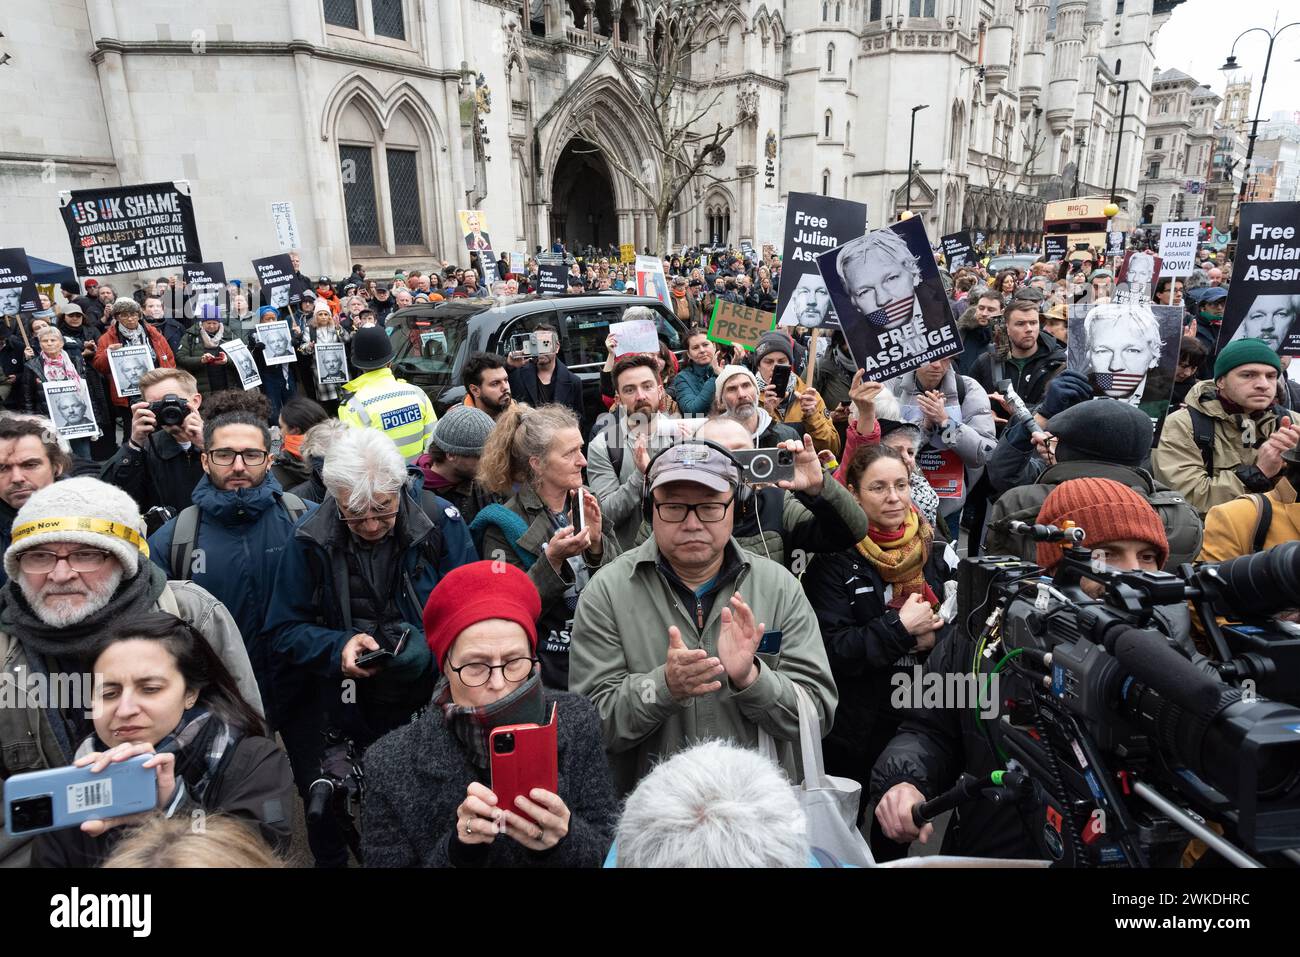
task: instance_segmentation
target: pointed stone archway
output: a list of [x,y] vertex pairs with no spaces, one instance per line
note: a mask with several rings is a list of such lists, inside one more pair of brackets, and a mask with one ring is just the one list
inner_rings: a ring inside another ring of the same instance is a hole
[[575,250],[590,245],[600,250],[619,242],[618,223],[611,172],[598,146],[575,136],[563,149],[552,175],[550,194],[551,199],[550,226],[551,236],[562,239],[570,250]]

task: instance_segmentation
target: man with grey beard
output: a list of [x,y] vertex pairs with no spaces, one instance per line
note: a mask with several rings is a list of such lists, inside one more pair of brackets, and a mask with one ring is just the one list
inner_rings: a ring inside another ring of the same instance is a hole
[[[91,478],[73,477],[35,491],[18,511],[3,564],[10,579],[0,590],[0,665],[24,687],[56,689],[61,693],[16,695],[15,706],[0,707],[0,772],[4,776],[70,764],[78,744],[90,733],[91,686],[82,677],[89,671],[88,652],[98,634],[111,623],[117,625],[147,611],[163,611],[183,619],[203,635],[234,677],[242,695],[260,714],[262,705],[244,642],[227,609],[206,591],[189,581],[168,581],[160,568],[148,559],[143,520],[135,503],[124,491]],[[26,866],[30,857],[28,838],[0,834],[0,866]]]

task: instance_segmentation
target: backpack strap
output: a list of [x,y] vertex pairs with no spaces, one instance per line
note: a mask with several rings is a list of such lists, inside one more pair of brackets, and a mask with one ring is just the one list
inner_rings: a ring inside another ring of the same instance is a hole
[[1271,501],[1266,494],[1250,494],[1250,498],[1255,502],[1257,513],[1257,518],[1252,540],[1252,552],[1259,552],[1264,549],[1264,545],[1271,523],[1273,512]]
[[1189,405],[1187,409],[1191,420],[1194,444],[1199,448],[1207,472],[1212,479],[1214,475],[1214,438],[1215,420],[1211,417]]
[[469,527],[475,546],[481,558],[489,558],[484,551],[484,533],[489,526],[494,526],[500,530],[506,539],[513,547],[525,570],[529,570],[537,558],[519,548],[518,541],[529,530],[526,520],[502,504],[494,503],[482,508]]
[[956,375],[956,394],[959,408],[963,406],[967,393],[967,389],[965,377],[959,372]]
[[292,523],[296,524],[299,519],[308,511],[307,507],[304,501],[298,496],[292,493],[285,491],[282,495],[281,501]]
[[191,561],[201,513],[197,505],[190,505],[183,509],[177,517],[173,532],[169,558],[170,577],[174,580],[191,580]]

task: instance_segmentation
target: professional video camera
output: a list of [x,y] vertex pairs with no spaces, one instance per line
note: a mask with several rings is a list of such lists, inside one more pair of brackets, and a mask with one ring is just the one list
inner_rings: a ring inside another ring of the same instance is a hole
[[[1047,856],[1063,866],[1161,866],[1175,864],[1191,833],[1239,866],[1256,863],[1225,836],[1262,855],[1276,852],[1300,864],[1300,709],[1287,702],[1300,701],[1300,641],[1290,626],[1271,621],[1271,614],[1300,606],[1300,541],[1221,563],[1183,566],[1178,573],[1108,570],[1083,547],[1084,531],[1067,522],[1065,528],[1014,523],[1012,530],[1041,542],[1061,543],[1063,557],[1051,579],[1035,564],[1001,556],[966,559],[959,568],[960,625],[975,647],[972,670],[998,674],[1004,706],[1000,719],[982,723],[992,748],[1007,761],[1035,841]],[[1195,654],[1186,603],[1190,602],[1219,660]],[[999,778],[990,789],[986,781],[946,804],[1008,787]],[[1241,623],[1219,626],[1216,615]],[[1222,837],[1205,820],[1222,827]]]
[[360,836],[355,816],[360,807],[364,792],[364,776],[354,743],[337,730],[331,728],[325,732],[326,746],[322,756],[320,775],[310,786],[307,799],[306,816],[313,823],[320,821],[327,815],[332,815],[343,833],[350,849],[358,862],[362,862]]

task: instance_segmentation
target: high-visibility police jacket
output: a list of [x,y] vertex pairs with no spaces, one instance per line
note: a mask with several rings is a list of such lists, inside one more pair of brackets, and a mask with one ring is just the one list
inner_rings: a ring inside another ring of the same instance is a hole
[[345,423],[380,430],[392,438],[407,462],[412,463],[426,450],[437,417],[427,394],[421,389],[395,377],[389,367],[364,372],[343,386],[351,396],[339,405],[338,418]]

